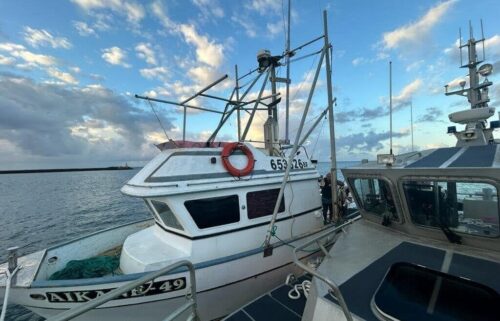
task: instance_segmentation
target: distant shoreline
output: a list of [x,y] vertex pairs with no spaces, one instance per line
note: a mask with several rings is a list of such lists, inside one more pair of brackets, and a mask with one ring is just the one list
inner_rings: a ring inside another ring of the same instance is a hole
[[75,168],[53,169],[43,169],[21,170],[0,170],[0,174],[16,174],[39,173],[45,173],[64,172],[68,172],[91,171],[104,171],[113,170],[111,171],[120,170],[130,170],[134,168],[127,166],[112,166],[110,167],[88,168]]

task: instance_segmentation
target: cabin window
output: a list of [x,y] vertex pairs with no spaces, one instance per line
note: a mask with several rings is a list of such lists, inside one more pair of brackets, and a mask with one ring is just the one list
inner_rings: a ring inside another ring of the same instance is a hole
[[382,179],[370,178],[357,178],[350,180],[351,184],[353,187],[362,208],[367,212],[374,215],[387,217],[394,221],[398,220],[394,199],[388,183]]
[[450,320],[498,320],[498,304],[500,297],[495,290],[479,283],[463,278],[408,263],[397,263],[392,265],[374,296],[373,302],[376,309],[381,315],[389,316],[389,320],[422,320],[427,321]]
[[239,215],[239,200],[237,195],[226,196],[186,201],[185,205],[189,213],[197,225],[199,229],[214,227],[237,222],[240,220]]
[[185,230],[183,228],[167,204],[163,202],[154,200],[151,200],[151,203],[155,211],[165,226],[181,230]]
[[497,189],[492,185],[486,183],[470,182],[436,181],[427,181],[405,181],[403,185],[412,221],[416,224],[440,228],[448,228],[456,232],[491,237],[497,237],[499,234],[499,222],[498,199]]
[[[272,215],[276,204],[280,189],[273,189],[269,190],[265,190],[252,192],[247,193],[246,200],[247,198],[247,208],[248,218],[251,219],[257,218],[265,216]],[[285,206],[284,197],[283,195],[279,208],[278,212],[280,213],[285,211]]]

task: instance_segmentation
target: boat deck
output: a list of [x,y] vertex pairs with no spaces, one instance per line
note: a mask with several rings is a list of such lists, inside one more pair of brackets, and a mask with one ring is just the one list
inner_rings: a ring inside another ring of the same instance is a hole
[[[253,301],[222,320],[225,321],[267,321],[271,320],[276,321],[300,321],[305,307],[306,300],[301,290],[301,296],[297,299],[290,299],[288,296],[289,291],[294,287],[290,285],[283,284]],[[298,284],[306,280],[311,280],[310,276],[302,276],[295,281],[294,284]]]

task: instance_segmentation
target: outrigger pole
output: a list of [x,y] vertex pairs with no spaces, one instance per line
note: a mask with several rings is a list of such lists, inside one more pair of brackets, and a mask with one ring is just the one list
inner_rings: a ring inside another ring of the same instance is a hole
[[[295,139],[292,150],[288,157],[288,164],[291,164],[297,152],[300,145],[298,144],[304,139],[301,139],[302,132],[316,86],[324,59],[329,56],[330,45],[328,42],[327,18],[326,11],[323,12],[325,39],[325,44],[323,47],[311,87],[298,130]],[[287,166],[284,175],[276,202],[271,220],[263,246],[264,246],[264,257],[272,255],[273,247],[270,243],[273,233],[277,215],[283,196],[285,187],[288,181],[290,172],[292,166]],[[333,103],[331,81],[331,75],[329,59],[328,58],[326,63],[327,69],[328,104],[329,115],[331,128],[330,137],[333,138],[333,143],[334,143],[333,119]],[[335,149],[335,145],[333,144],[332,151],[332,167],[331,172],[336,175]],[[336,189],[332,189],[332,192],[335,202],[337,198]]]
[[331,175],[331,180],[332,203],[333,213],[331,213],[331,219],[335,218],[340,219],[339,214],[339,210],[337,184],[337,175],[336,152],[334,124],[333,103],[334,105],[332,83],[331,77],[330,52],[331,46],[329,43],[328,34],[327,15],[326,10],[323,11],[324,29],[324,48],[326,60],[326,78],[327,82],[328,104],[329,115],[330,135],[331,161],[331,167],[330,171]]

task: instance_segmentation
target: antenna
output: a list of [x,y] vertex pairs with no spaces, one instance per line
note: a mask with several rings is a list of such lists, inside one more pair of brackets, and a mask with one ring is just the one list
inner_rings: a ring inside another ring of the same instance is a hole
[[390,143],[390,152],[391,156],[393,154],[392,145],[392,61],[390,61],[389,64],[390,79],[389,80],[390,84],[389,85],[390,93],[389,97],[390,103]]
[[469,21],[469,25],[470,39],[473,39],[473,29],[472,24],[470,19]]
[[411,100],[410,104],[411,118],[411,139],[412,153],[414,150],[414,143],[413,126],[413,105]]
[[461,28],[459,28],[459,43],[460,59],[460,66],[463,66],[462,50],[462,46],[461,39],[462,39],[461,32]]
[[286,108],[285,131],[285,141],[288,145],[289,141],[289,107],[290,103],[289,98],[290,89],[289,91],[290,83],[290,33],[291,11],[291,0],[288,0],[288,20],[287,24],[286,47],[286,80],[287,78],[286,85]]
[[482,59],[484,62],[485,58],[485,40],[483,27],[483,23],[482,19],[480,19],[481,29],[481,33],[482,39],[481,37],[482,42],[483,52],[483,57]]

